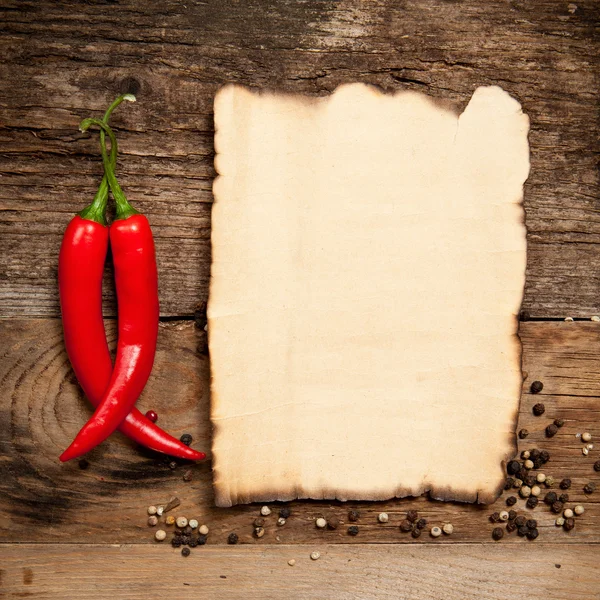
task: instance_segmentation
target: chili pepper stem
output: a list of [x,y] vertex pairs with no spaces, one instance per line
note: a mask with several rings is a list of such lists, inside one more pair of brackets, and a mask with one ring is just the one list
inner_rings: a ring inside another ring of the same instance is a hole
[[[106,225],[105,214],[108,197],[108,184],[106,175],[104,175],[100,185],[96,193],[92,202],[78,214],[82,218],[96,222],[102,225]],[[103,123],[107,123],[112,113],[124,100],[132,102],[136,101],[135,95],[129,94],[125,94],[116,98],[106,111],[102,119]],[[117,147],[111,147],[110,160],[114,170],[117,156]],[[103,147],[105,144],[105,134],[102,128],[100,138]]]
[[[117,206],[116,219],[123,220],[139,213],[130,205],[117,180],[107,152],[105,144],[103,142],[101,149],[105,173],[111,190]],[[113,131],[107,124],[100,120],[91,118],[83,120],[80,124],[80,130],[85,131],[92,125],[96,125],[109,136],[111,143],[111,155],[114,148],[117,149],[117,141]]]

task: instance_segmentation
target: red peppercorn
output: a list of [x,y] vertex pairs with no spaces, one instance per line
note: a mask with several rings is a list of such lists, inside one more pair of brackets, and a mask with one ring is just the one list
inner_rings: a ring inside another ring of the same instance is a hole
[[151,410],[148,410],[145,415],[147,419],[151,421],[152,423],[156,423],[158,419],[158,415],[155,411]]

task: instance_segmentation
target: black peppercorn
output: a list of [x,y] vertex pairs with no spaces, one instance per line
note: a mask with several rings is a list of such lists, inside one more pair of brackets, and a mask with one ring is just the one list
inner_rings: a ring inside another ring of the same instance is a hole
[[518,435],[520,439],[524,439],[528,437],[529,433],[530,432],[526,429],[521,429],[518,434]]
[[538,469],[544,464],[543,459],[542,461],[541,457],[539,457],[533,461],[533,469],[537,470]]
[[418,519],[418,512],[415,510],[410,510],[408,511],[407,512],[406,517],[409,521],[414,522],[416,522]]
[[415,526],[421,530],[425,528],[427,524],[427,520],[425,518],[421,518],[416,522]]
[[339,525],[340,521],[338,517],[334,515],[330,515],[332,516],[327,517],[327,528],[330,530],[336,530]]
[[184,433],[180,438],[180,441],[187,446],[190,446],[193,440],[192,436],[188,433]]
[[525,537],[529,531],[529,529],[525,526],[519,526],[517,530],[517,534],[521,537]]
[[181,541],[180,537],[173,537],[171,541],[172,546],[175,548],[177,548],[181,546]]
[[575,519],[571,517],[571,518],[566,518],[563,526],[566,531],[568,531],[572,530],[575,526]]
[[168,465],[171,470],[175,470],[177,467],[178,466],[176,462],[174,461],[170,461]]
[[282,518],[286,519],[290,517],[291,513],[291,511],[289,507],[282,507],[279,512],[279,517]]
[[517,517],[518,515],[516,511],[514,510],[510,510],[509,513],[509,519],[510,521],[514,521]]
[[530,459],[534,461],[536,459],[540,457],[541,451],[537,448],[530,451]]
[[527,500],[526,503],[526,507],[530,509],[535,509],[537,506],[539,502],[538,498],[534,496],[530,496]]
[[497,527],[493,529],[492,533],[492,537],[495,541],[499,541],[503,538],[504,532],[500,527]]
[[539,458],[542,462],[544,464],[548,462],[550,458],[550,453],[546,450],[542,450],[539,455]]
[[583,490],[585,494],[591,494],[595,491],[596,487],[596,486],[594,483],[590,482],[584,486]]
[[526,521],[527,521],[526,517],[520,515],[518,516],[517,516],[515,520],[515,525],[516,523],[517,527],[522,527],[526,525]]
[[507,472],[509,475],[513,475],[517,473],[521,469],[521,465],[518,461],[514,460],[511,460],[507,465]]
[[568,502],[569,500],[569,495],[566,493],[562,493],[558,498],[559,501],[563,503],[563,504]]
[[410,521],[406,520],[403,520],[400,524],[400,526],[399,527],[402,532],[408,532],[412,529],[412,525]]
[[522,482],[528,476],[529,472],[527,469],[522,468],[517,474],[517,478],[521,480]]
[[523,478],[523,482],[529,487],[533,487],[536,483],[536,477],[532,475],[528,475]]
[[534,519],[528,519],[526,523],[526,527],[530,529],[533,529],[537,528],[537,521]]
[[527,532],[526,537],[530,540],[534,540],[539,536],[539,532],[537,528],[532,528],[534,529],[531,529]]
[[555,436],[558,431],[558,427],[552,423],[546,427],[545,432],[546,436],[550,438],[554,436]]
[[566,490],[570,488],[572,483],[570,479],[566,478],[560,481],[559,487],[564,490]]
[[175,535],[173,536],[180,537],[182,535],[182,531],[179,529],[175,529],[173,533]]
[[260,517],[258,517],[254,519],[253,523],[254,527],[263,527],[265,523],[265,522],[264,518]]
[[359,530],[358,526],[350,526],[347,531],[348,535],[353,536],[357,536],[359,532]]
[[514,484],[514,478],[510,477],[509,476],[506,480],[504,487],[504,490],[511,490]]
[[195,536],[191,536],[189,543],[188,541],[188,546],[191,548],[195,548],[197,545],[198,544],[197,539]]
[[411,532],[411,536],[414,538],[418,538],[421,534],[422,530],[420,528],[416,527],[414,528],[413,528]]
[[552,504],[551,508],[552,512],[553,512],[557,514],[561,513],[564,507],[564,503],[559,501],[557,501]]
[[80,459],[78,463],[80,469],[84,470],[88,468],[89,467],[89,463],[86,459],[82,458],[84,459]]
[[239,540],[239,538],[237,534],[235,533],[230,533],[228,537],[228,544],[237,544]]
[[506,530],[509,534],[510,533],[514,532],[517,528],[517,526],[515,522],[513,521],[509,521],[508,523],[507,521]]
[[205,545],[207,541],[207,535],[203,534],[199,534],[201,535],[198,535],[197,540],[196,539],[198,545]]
[[545,405],[542,403],[538,403],[533,406],[532,410],[534,415],[536,416],[540,416],[544,414],[545,410]]
[[360,516],[360,515],[359,511],[355,510],[350,510],[348,514],[348,520],[351,522],[355,522],[359,520]]
[[593,467],[596,472],[600,472],[600,460],[599,460],[594,463],[594,467]]
[[182,547],[181,553],[183,557],[188,557],[190,554],[190,549],[186,547],[184,547],[183,549]]
[[533,394],[536,394],[542,391],[543,387],[543,383],[540,381],[535,381],[531,383],[530,389]]
[[183,545],[187,545],[188,544],[190,540],[190,536],[185,534],[181,536],[181,542]]
[[514,506],[517,502],[517,498],[514,496],[508,496],[506,500],[506,505],[509,506]]
[[500,517],[499,512],[494,512],[489,516],[489,520],[493,523],[500,521]]
[[183,528],[183,534],[187,535],[191,535],[193,531],[192,527],[189,524]]
[[554,420],[554,424],[559,428],[563,427],[565,423],[565,420],[561,418],[558,418]]
[[551,505],[555,502],[556,502],[558,498],[556,493],[551,491],[546,494],[544,498],[544,502],[547,504]]

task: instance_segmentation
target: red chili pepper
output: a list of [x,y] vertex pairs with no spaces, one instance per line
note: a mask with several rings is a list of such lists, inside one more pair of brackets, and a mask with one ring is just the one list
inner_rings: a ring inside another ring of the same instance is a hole
[[[59,284],[65,342],[66,348],[75,373],[87,397],[95,407],[101,404],[113,372],[102,318],[101,293],[102,277],[108,244],[109,230],[105,225],[104,216],[108,194],[107,180],[105,176],[92,203],[70,222],[64,236],[59,259]],[[137,442],[154,450],[178,457],[194,460],[205,459],[205,454],[192,449],[166,433],[134,408],[121,423],[119,429],[126,435]],[[64,461],[80,455],[80,446],[71,446],[60,458]],[[113,110],[124,99],[135,99],[125,95],[117,99],[106,112],[103,121],[107,120]],[[115,163],[117,147],[115,143],[111,148],[111,164]]]

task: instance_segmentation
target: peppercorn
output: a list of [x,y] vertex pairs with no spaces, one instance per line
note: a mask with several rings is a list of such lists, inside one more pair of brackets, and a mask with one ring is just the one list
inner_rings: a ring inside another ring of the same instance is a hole
[[358,526],[350,526],[347,531],[348,535],[353,536],[357,536],[359,532],[359,530]]
[[499,516],[499,520],[503,522],[505,522],[509,520],[509,513],[506,511],[500,511]]
[[536,497],[540,495],[541,491],[541,489],[539,486],[535,485],[533,485],[531,489],[531,496],[532,496]]
[[207,541],[207,535],[203,534],[199,534],[197,538],[197,544],[200,545],[205,545]]
[[180,539],[183,545],[187,545],[189,542],[191,538],[191,536],[183,534]]
[[543,467],[544,461],[539,457],[534,460],[533,469],[539,469],[542,465]]
[[535,380],[537,381],[533,381],[530,387],[531,393],[536,394],[542,391],[543,387],[543,383],[540,381]]
[[521,464],[517,461],[515,460],[511,460],[507,465],[507,472],[509,475],[513,475],[517,473],[521,468]]
[[535,416],[540,416],[544,414],[545,410],[545,405],[542,403],[538,403],[533,406],[532,411]]
[[291,510],[287,507],[282,507],[279,511],[279,517],[286,519],[288,519],[289,518],[291,514]]
[[176,462],[174,461],[172,461],[168,463],[168,465],[171,470],[175,470],[177,467],[178,466]]
[[188,523],[183,529],[183,534],[186,535],[191,535],[193,531],[193,530],[192,526]]
[[549,488],[553,487],[555,483],[555,478],[552,476],[547,476],[544,483],[545,483],[546,487]]
[[166,517],[165,521],[167,525],[173,525],[175,522],[175,517],[171,515],[170,515]]
[[539,483],[544,483],[546,480],[546,475],[543,473],[538,473],[536,477],[536,482]]
[[595,462],[593,467],[596,472],[600,472],[600,460],[599,460]]
[[263,527],[265,523],[265,521],[263,518],[259,517],[258,517],[256,518],[255,518],[253,523],[254,527]]
[[175,548],[179,548],[182,544],[180,537],[174,536],[171,541],[171,545]]
[[334,515],[330,515],[327,519],[327,525],[328,529],[333,530],[337,529],[339,525],[340,521],[338,517]]
[[281,517],[279,517],[277,521],[277,526],[283,527],[286,523],[286,519]]
[[419,528],[419,529],[423,529],[425,528],[427,524],[427,520],[424,518],[419,518],[415,524],[415,526]]
[[158,520],[157,516],[153,515],[148,517],[148,521],[147,522],[150,527],[156,526],[158,524]]
[[548,462],[550,458],[550,454],[549,451],[545,450],[542,450],[539,455],[539,457],[543,464],[547,463]]
[[531,488],[533,488],[535,486],[536,482],[536,478],[532,475],[527,475],[529,476],[526,476],[524,480],[523,480],[525,485]]
[[574,513],[572,509],[571,509],[568,508],[563,511],[563,516],[566,519],[574,517]]
[[191,548],[193,548],[197,546],[197,539],[195,536],[191,536],[189,542],[188,541],[188,546]]
[[552,423],[546,427],[545,432],[546,436],[550,438],[554,436],[558,431],[558,427]]
[[320,529],[324,529],[327,525],[326,519],[322,517],[318,518],[317,518],[315,522],[316,527]]
[[422,531],[420,528],[416,527],[414,528],[413,528],[411,532],[411,536],[416,539],[417,538],[421,536]]
[[526,527],[530,529],[534,529],[537,528],[537,521],[534,519],[528,519],[526,522]]
[[522,480],[517,478],[517,479],[514,480],[514,485],[512,486],[516,489],[518,489],[523,485],[523,481]]
[[198,533],[203,534],[201,535],[206,535],[209,533],[209,529],[206,525],[202,524],[198,529]]
[[496,541],[498,541],[502,539],[504,534],[504,531],[499,527],[497,527],[493,529],[492,534],[492,539]]
[[566,493],[562,493],[558,498],[558,500],[563,503],[565,503],[569,501],[569,495]]
[[187,557],[189,556],[191,551],[190,550],[188,547],[184,547],[183,549],[182,547],[181,553],[183,557]]
[[526,537],[530,540],[534,540],[539,536],[539,532],[537,528],[532,528],[534,529],[531,529],[527,532]]
[[522,486],[519,491],[519,495],[520,494],[522,498],[528,498],[531,494],[531,488],[528,486]]
[[566,478],[560,482],[559,487],[564,490],[566,490],[570,488],[572,483],[570,479]]
[[514,483],[514,478],[510,477],[509,476],[506,480],[504,487],[504,490],[508,490],[512,488]]
[[544,500],[545,503],[550,505],[557,501],[558,498],[556,493],[551,491],[552,492],[549,492],[545,495]]
[[435,538],[441,536],[442,532],[441,528],[436,526],[433,526],[430,531],[430,535]]
[[531,509],[535,509],[537,506],[539,502],[538,498],[534,496],[530,496],[527,500],[526,505],[527,508]]
[[155,539],[160,542],[161,541],[162,541],[166,538],[166,534],[167,535],[165,531],[161,529],[160,529],[155,532]]
[[400,524],[400,526],[399,527],[402,532],[408,532],[411,530],[412,526],[411,522],[407,520],[403,520]]
[[264,505],[265,506],[262,506],[260,510],[260,514],[263,516],[268,516],[270,515],[272,511],[271,510],[268,506]]
[[518,527],[517,532],[518,536],[523,537],[525,537],[529,531],[529,529],[525,526],[520,526],[522,527]]
[[559,428],[563,427],[565,423],[565,420],[561,418],[558,418],[554,420],[554,424]]
[[532,460],[534,460],[540,456],[541,452],[539,449],[535,448],[530,451],[530,456]]
[[418,519],[418,512],[415,510],[410,510],[408,511],[407,512],[406,517],[409,521],[414,522],[416,522]]
[[588,432],[584,432],[581,436],[581,440],[584,442],[590,442],[592,438],[591,434]]
[[563,526],[566,531],[568,531],[572,530],[575,526],[575,519],[573,518],[566,518]]
[[188,524],[188,521],[186,517],[180,516],[182,517],[177,517],[176,521],[177,527],[184,529]]
[[524,428],[520,430],[518,434],[520,439],[524,439],[528,437],[529,433],[530,432],[526,429]]
[[517,516],[515,520],[515,525],[516,523],[517,527],[523,527],[526,525],[527,519],[525,516],[520,515],[518,516]]
[[177,537],[181,537],[182,533],[181,530],[176,529],[175,531],[174,529],[173,535]]
[[523,466],[526,469],[533,469],[534,465],[534,462],[530,459],[528,459],[524,461]]
[[86,459],[82,458],[84,459],[80,459],[78,463],[79,468],[83,470],[87,469],[89,467],[89,463]]
[[349,511],[348,516],[348,521],[352,522],[356,522],[359,520],[360,516],[360,512],[354,509]]
[[443,533],[447,535],[451,535],[453,533],[454,529],[452,524],[451,523],[447,523],[443,525],[442,529]]
[[190,446],[193,440],[192,436],[188,433],[184,433],[180,438],[180,441],[187,446]]
[[510,533],[514,532],[517,528],[517,526],[515,522],[513,521],[509,521],[508,523],[507,521],[506,530],[509,534]]
[[584,507],[581,505],[576,505],[573,510],[574,514],[579,516],[583,514],[585,511]]
[[192,472],[191,470],[187,470],[182,477],[184,482],[190,482],[192,479]]
[[387,513],[383,512],[378,515],[378,521],[381,523],[386,523],[389,521],[389,517]]
[[516,510],[510,510],[508,514],[509,514],[509,520],[513,521],[517,518],[518,514]]
[[561,516],[559,516],[555,521],[555,525],[561,527],[563,526],[565,522],[565,518]]
[[584,486],[583,490],[585,494],[591,494],[595,491],[596,487],[596,486],[593,482],[589,482]]
[[317,560],[320,558],[320,553],[317,551],[313,551],[312,553],[311,551],[310,557],[311,559],[316,561]]
[[495,512],[490,515],[489,520],[493,523],[495,523],[499,521],[500,519],[500,514],[499,512]]
[[506,500],[506,505],[509,506],[514,506],[517,502],[517,498],[514,496],[508,496]]
[[254,537],[258,538],[262,538],[263,537],[265,533],[265,529],[262,527],[255,527],[253,533]]
[[146,418],[152,422],[152,423],[156,423],[158,419],[158,415],[155,411],[151,410],[150,410],[145,413]]
[[552,512],[557,513],[561,513],[564,507],[564,503],[559,501],[555,501],[551,506],[551,508]]
[[237,544],[239,540],[239,538],[237,534],[233,532],[229,534],[228,539],[228,544]]

